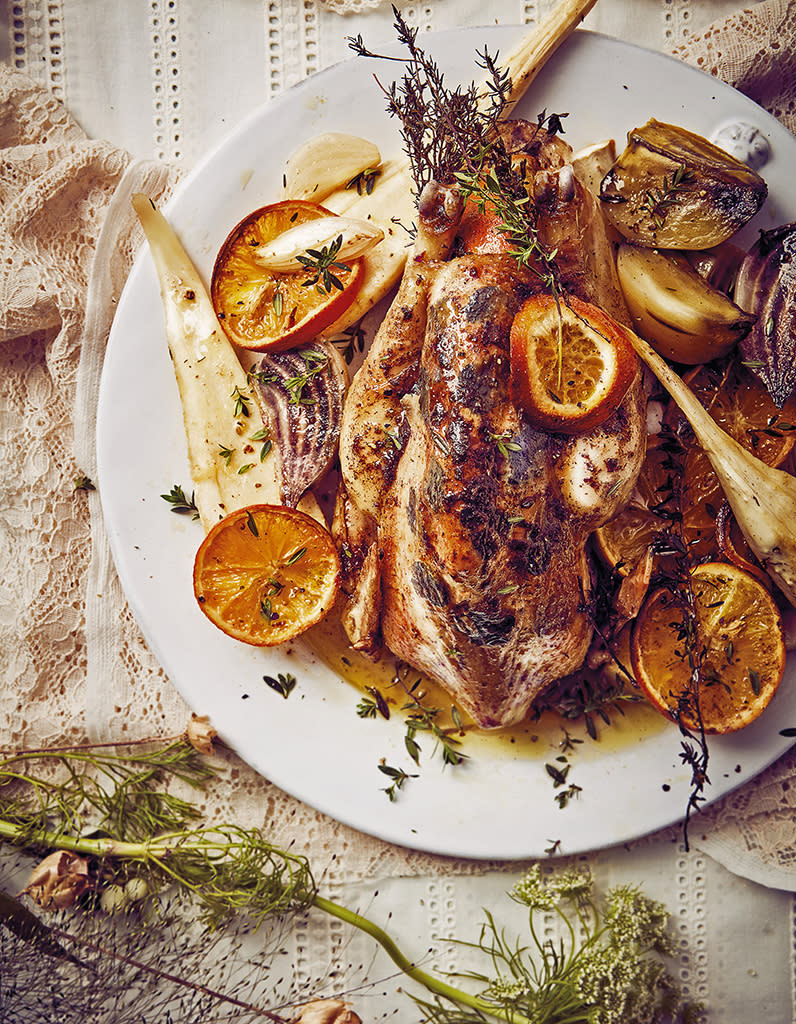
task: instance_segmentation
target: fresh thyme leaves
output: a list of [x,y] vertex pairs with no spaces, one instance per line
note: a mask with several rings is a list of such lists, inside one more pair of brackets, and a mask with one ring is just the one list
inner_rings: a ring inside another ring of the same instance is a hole
[[250,436],[250,440],[261,444],[259,458],[262,463],[268,455],[272,451],[273,445],[270,428],[265,427]]
[[668,210],[677,203],[680,192],[692,184],[695,176],[693,172],[683,166],[678,166],[670,177],[664,176],[661,188],[652,188],[645,192],[642,204],[642,208],[658,228],[663,226]]
[[75,491],[94,491],[96,488],[91,478],[85,475],[78,475],[73,482]]
[[307,249],[306,253],[296,257],[297,261],[303,265],[311,275],[302,283],[306,287],[315,287],[318,292],[329,294],[335,289],[342,291],[345,287],[342,280],[332,271],[336,270],[349,271],[351,266],[337,258],[342,247],[343,238],[341,234],[330,244],[319,249]]
[[462,764],[469,757],[458,749],[460,741],[456,733],[462,734],[463,730],[460,714],[454,706],[451,710],[452,727],[445,728],[439,724],[441,709],[424,704],[419,690],[421,681],[418,677],[410,686],[405,681],[400,667],[396,679],[408,698],[401,709],[408,712],[406,721],[405,746],[413,761],[419,765],[421,750],[416,738],[419,732],[430,735],[435,742],[435,751],[439,750],[444,764],[457,765]]
[[229,467],[235,450],[220,444],[219,447],[219,455],[227,467]]
[[285,699],[287,699],[296,686],[297,682],[296,678],[290,673],[280,673],[275,677],[268,675],[264,675],[263,679],[267,686],[279,694]]
[[403,786],[408,779],[419,777],[415,774],[411,774],[402,769],[383,763],[379,763],[377,768],[392,781],[389,786],[383,789],[392,803],[396,800],[398,792]]
[[361,321],[342,332],[339,336],[335,336],[331,341],[340,353],[347,364],[351,363],[355,357],[363,353],[365,348],[366,342],[365,332]]
[[174,484],[168,494],[160,494],[161,498],[171,505],[171,511],[176,514],[191,515],[193,519],[199,519],[199,514],[198,509],[196,504],[194,492],[192,492],[190,499],[187,498],[183,489],[180,485]]
[[416,738],[419,733],[426,733],[432,736],[440,751],[444,764],[459,765],[469,757],[459,750],[460,740],[454,736],[450,730],[445,729],[438,724],[437,719],[440,714],[440,709],[426,707],[413,697],[411,702],[404,705],[403,710],[410,710],[406,723],[405,747],[415,763],[419,764],[421,750]]
[[[402,689],[405,699],[400,709],[405,715],[404,747],[412,762],[419,767],[423,752],[419,738],[429,736],[433,742],[432,756],[439,755],[444,765],[458,766],[469,760],[468,756],[460,749],[461,739],[465,732],[461,714],[455,705],[451,706],[449,714],[450,724],[446,721],[443,709],[425,704],[421,688],[421,679],[417,678],[410,682],[407,677],[412,670],[409,665],[398,662],[391,685]],[[362,719],[391,718],[390,706],[382,692],[374,686],[366,686],[365,695],[358,703],[356,709],[357,715]],[[385,790],[391,802],[397,799],[398,793],[408,779],[419,777],[402,769],[388,765],[382,760],[378,766],[380,771],[392,779],[391,785]]]
[[288,393],[290,403],[295,405],[304,404],[314,404],[315,400],[304,396],[304,390],[314,378],[326,370],[329,364],[329,358],[327,354],[315,349],[307,349],[299,353],[305,364],[305,370],[284,381],[284,388]]
[[[400,120],[402,135],[418,194],[429,181],[450,182],[456,172],[464,168],[477,169],[471,155],[482,153],[484,140],[492,137],[495,125],[507,103],[510,80],[487,50],[477,53],[480,67],[486,70],[488,80],[485,98],[474,83],[466,88],[449,89],[438,65],[417,43],[418,30],[410,27],[394,6],[396,36],[408,54],[403,58],[386,58],[400,61],[405,69],[401,81],[384,89],[389,113]],[[366,48],[361,36],[349,37],[349,46],[358,55],[371,58],[384,57]]]
[[250,417],[250,405],[252,400],[251,395],[244,393],[237,385],[230,396],[233,400],[233,414],[234,418],[246,417]]
[[378,688],[371,686],[366,686],[365,691],[368,696],[364,697],[357,705],[357,714],[363,718],[374,718],[379,715],[385,719],[390,719],[390,709],[387,700]]
[[346,190],[355,189],[360,196],[364,193],[369,195],[372,194],[377,178],[381,173],[381,168],[369,167],[360,172],[348,181],[345,186]]
[[579,795],[582,790],[580,786],[568,781],[571,765],[567,757],[563,754],[554,759],[556,763],[545,763],[545,770],[552,780],[554,787],[557,791],[554,799],[561,809],[565,808],[571,800]]
[[498,450],[505,458],[509,458],[511,452],[518,452],[522,450],[522,446],[514,439],[510,431],[505,431],[499,434],[489,432],[489,440],[495,443]]

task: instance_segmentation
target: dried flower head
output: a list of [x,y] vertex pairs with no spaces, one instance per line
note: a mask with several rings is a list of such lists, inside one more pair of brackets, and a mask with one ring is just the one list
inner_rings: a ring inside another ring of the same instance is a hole
[[322,999],[311,1001],[298,1008],[299,1013],[290,1024],[362,1024],[360,1017],[350,1009],[350,1005],[338,999]]
[[201,754],[209,756],[213,754],[213,742],[217,735],[217,731],[211,726],[208,716],[199,716],[192,714],[185,734],[188,743]]
[[38,905],[47,911],[72,907],[88,888],[90,884],[87,860],[72,853],[61,850],[49,855],[32,870],[27,886],[19,895],[27,895]]

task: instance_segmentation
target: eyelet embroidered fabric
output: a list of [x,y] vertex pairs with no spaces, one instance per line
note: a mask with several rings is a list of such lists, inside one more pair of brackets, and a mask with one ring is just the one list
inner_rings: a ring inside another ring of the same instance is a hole
[[[130,211],[130,193],[142,189],[161,202],[206,145],[226,129],[225,115],[199,83],[209,24],[194,4],[152,0],[133,31],[146,39],[152,61],[145,77],[131,69],[115,117],[120,124],[129,113],[131,148],[120,145],[99,104],[70,89],[68,51],[82,4],[59,0],[27,0],[9,4],[7,37],[0,46],[0,290],[0,452],[5,470],[0,488],[0,651],[2,655],[2,718],[0,744],[5,749],[76,741],[173,735],[182,732],[191,713],[148,651],[122,593],[108,552],[98,492],[74,487],[78,475],[96,479],[93,428],[103,351],[116,303],[141,236]],[[425,909],[408,915],[404,930],[436,943],[468,909],[468,875],[495,876],[495,892],[506,889],[508,865],[456,862],[398,848],[352,831],[289,797],[221,748],[216,757],[222,780],[208,792],[204,809],[211,820],[235,820],[267,829],[275,842],[293,846],[327,868],[327,883],[355,899],[361,878],[415,878],[416,898]],[[730,1006],[732,984],[712,993],[700,950],[720,942],[717,919],[708,927],[700,910],[706,889],[716,885],[715,871],[701,854],[764,886],[796,890],[796,754],[792,754],[694,820],[691,854],[681,849],[673,867],[684,876],[674,887],[687,895],[675,916],[684,951],[680,971],[688,992]],[[796,1],[766,0],[700,33],[712,14],[727,14],[734,6],[691,0],[662,0],[653,23],[642,22],[637,5],[615,3],[596,8],[587,27],[616,32],[638,18],[638,41],[668,51],[737,85],[796,131]],[[263,0],[256,43],[248,21],[233,25],[258,61],[258,92],[251,106],[348,53],[345,37],[362,31],[376,40],[390,38],[391,11],[381,0]],[[635,869],[649,868],[642,881],[669,876],[672,866],[661,852],[678,843],[676,830],[632,844]],[[401,9],[420,30],[445,28],[464,21],[459,4],[430,0]],[[313,923],[307,936],[291,937],[300,974],[302,944],[324,941],[341,962],[370,957],[365,947],[346,948],[330,922]],[[495,20],[532,23],[551,7],[553,2],[494,2]],[[602,851],[588,860],[610,880],[628,866],[621,851]],[[209,104],[206,136],[192,135],[184,114],[202,98]],[[454,962],[439,943],[432,950],[444,967]],[[391,973],[387,964],[368,963],[369,976]],[[763,954],[774,939],[758,936]]]

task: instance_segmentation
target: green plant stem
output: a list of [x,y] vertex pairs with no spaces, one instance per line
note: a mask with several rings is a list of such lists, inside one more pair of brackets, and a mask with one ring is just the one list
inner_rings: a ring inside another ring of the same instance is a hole
[[404,974],[421,984],[431,992],[460,1004],[467,1006],[485,1015],[506,1021],[510,1024],[532,1024],[525,1016],[488,1003],[478,997],[459,989],[424,971],[405,956],[388,933],[378,925],[359,914],[316,894],[312,901],[313,905],[328,914],[366,933],[380,945]]
[[[220,850],[223,844],[204,838],[187,839],[180,833],[160,836],[147,842],[129,842],[106,838],[82,838],[52,831],[42,831],[36,837],[36,844],[92,857],[134,860],[149,863],[156,863],[169,874],[168,861],[172,854]],[[492,1005],[476,996],[450,985],[441,979],[422,970],[407,958],[387,932],[378,925],[354,911],[316,894],[309,900],[312,905],[326,913],[366,933],[380,945],[403,973],[433,993],[511,1024],[532,1024],[525,1016]],[[30,841],[23,828],[0,819],[0,838],[17,844]],[[186,879],[178,878],[180,884],[187,885]]]

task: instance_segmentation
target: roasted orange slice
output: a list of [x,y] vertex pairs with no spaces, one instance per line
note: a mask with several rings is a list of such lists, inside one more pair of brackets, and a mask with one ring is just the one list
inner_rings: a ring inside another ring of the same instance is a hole
[[[784,672],[786,653],[780,612],[766,588],[750,574],[732,565],[712,561],[694,568],[688,581],[693,593],[693,617],[685,610],[683,596],[663,587],[646,598],[632,633],[632,666],[637,683],[658,711],[692,729],[699,729],[700,718],[706,732],[721,734],[736,731],[751,723],[763,712],[775,693]],[[698,693],[691,682],[697,663],[699,680]]]
[[628,331],[597,307],[569,296],[556,298],[547,293],[529,297],[515,316],[510,333],[511,357],[511,396],[515,405],[523,409],[528,420],[540,429],[571,434],[587,431],[605,420],[617,408],[636,373],[638,364]]
[[340,565],[338,554],[329,531],[315,519],[294,508],[265,504],[245,507],[231,513],[212,527],[199,548],[194,563],[194,593],[202,610],[223,632],[243,642],[260,646],[275,646],[300,634],[320,620],[333,607],[339,588]]
[[304,268],[288,271],[270,269],[258,261],[258,250],[300,223],[334,215],[322,206],[304,200],[285,200],[256,210],[245,218],[232,230],[218,253],[212,275],[211,294],[216,313],[231,342],[245,349],[279,351],[297,346],[316,336],[341,316],[354,300],[361,284],[364,272],[361,258],[330,265],[330,275],[315,282],[316,272]]

